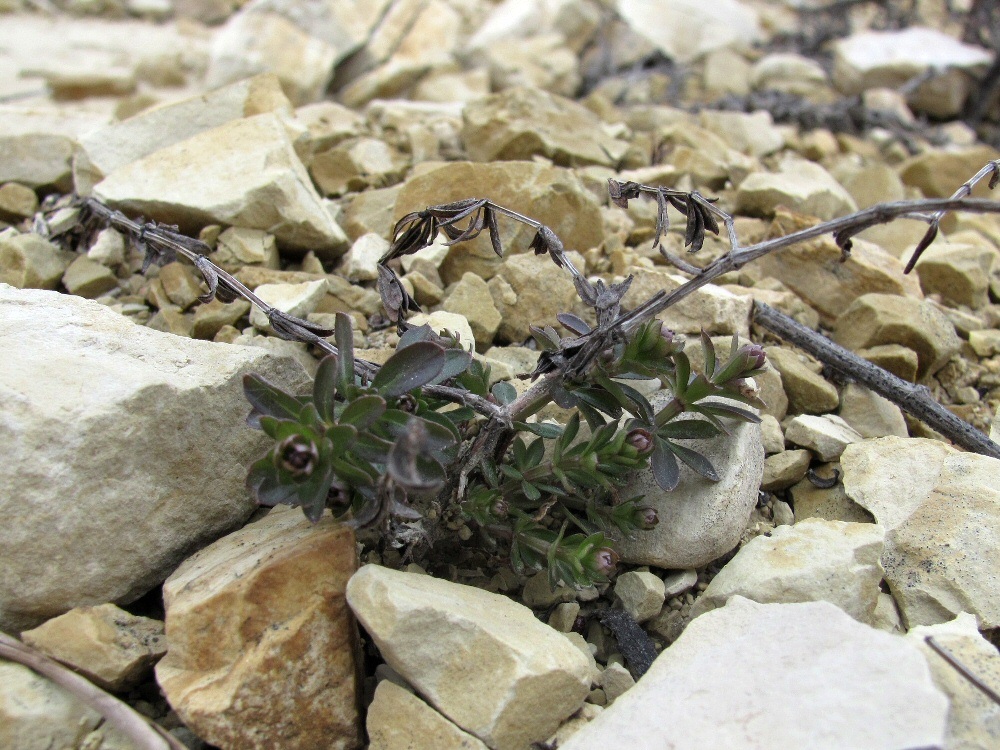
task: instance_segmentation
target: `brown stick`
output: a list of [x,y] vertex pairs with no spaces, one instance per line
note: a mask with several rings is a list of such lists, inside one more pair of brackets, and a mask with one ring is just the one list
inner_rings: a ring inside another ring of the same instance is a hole
[[927,387],[910,383],[871,363],[761,302],[755,300],[753,311],[754,321],[778,336],[810,353],[839,374],[852,379],[891,401],[905,411],[934,429],[966,450],[1000,459],[1000,447],[981,432],[933,400]]

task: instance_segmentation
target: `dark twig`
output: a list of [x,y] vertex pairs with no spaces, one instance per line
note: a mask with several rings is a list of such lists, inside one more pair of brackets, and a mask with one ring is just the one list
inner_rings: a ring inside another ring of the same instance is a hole
[[638,679],[646,673],[656,658],[657,654],[653,641],[632,616],[623,610],[617,609],[607,609],[599,614],[599,619],[602,624],[610,629],[614,634],[621,652],[629,666],[634,678]]
[[761,302],[755,300],[753,311],[755,322],[789,342],[815,356],[837,373],[854,380],[893,402],[905,411],[931,427],[966,450],[1000,459],[1000,447],[981,432],[933,400],[928,387],[910,383],[871,363]]
[[138,750],[186,750],[183,744],[163,729],[116,698],[97,687],[81,676],[7,634],[0,632],[0,657],[23,665],[51,680],[99,713],[113,726],[130,740]]
[[1000,705],[1000,694],[984,682],[964,664],[946,649],[935,641],[932,636],[925,636],[925,642],[949,664],[967,680],[991,699],[995,703]]

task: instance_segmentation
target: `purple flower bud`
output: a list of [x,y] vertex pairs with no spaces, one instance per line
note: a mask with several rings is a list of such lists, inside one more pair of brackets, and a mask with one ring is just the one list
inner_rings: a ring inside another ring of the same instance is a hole
[[274,452],[278,466],[296,477],[307,477],[312,473],[318,461],[318,451],[314,442],[306,439],[299,435],[292,435],[281,442],[275,447]]
[[742,356],[745,363],[744,372],[762,368],[766,362],[766,357],[763,348],[757,344],[746,344],[739,348],[738,353]]
[[620,559],[618,554],[611,547],[603,547],[593,551],[590,567],[594,572],[603,577],[610,577],[615,571],[618,563]]
[[509,512],[509,505],[504,499],[500,498],[493,503],[490,509],[492,515],[497,518],[506,518]]
[[645,455],[651,452],[654,446],[653,438],[653,434],[649,431],[643,428],[634,428],[626,436],[626,440],[627,444],[634,448],[641,455]]
[[640,507],[635,510],[634,521],[642,530],[651,530],[658,524],[659,520],[657,511],[653,508],[649,507]]

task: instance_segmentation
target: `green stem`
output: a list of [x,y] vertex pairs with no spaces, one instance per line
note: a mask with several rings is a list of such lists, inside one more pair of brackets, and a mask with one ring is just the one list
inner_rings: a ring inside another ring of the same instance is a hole
[[685,411],[685,405],[675,396],[664,408],[655,415],[655,423],[657,427],[662,427]]

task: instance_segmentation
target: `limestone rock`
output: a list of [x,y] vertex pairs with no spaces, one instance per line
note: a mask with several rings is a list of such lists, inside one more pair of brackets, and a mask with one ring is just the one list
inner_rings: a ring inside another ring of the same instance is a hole
[[219,747],[272,748],[277,737],[289,750],[322,747],[350,750],[361,747],[357,710],[357,632],[344,597],[346,583],[358,566],[353,530],[328,518],[313,525],[297,509],[280,509],[209,546],[185,561],[163,585],[169,653],[156,667],[157,680],[175,711],[200,737]]
[[848,445],[862,441],[863,437],[838,416],[830,414],[820,416],[808,415],[800,415],[791,420],[784,433],[788,442],[812,450],[823,461],[836,461]]
[[[678,333],[697,334],[703,330],[714,335],[731,336],[737,334],[744,338],[748,337],[750,312],[753,302],[752,297],[736,295],[716,285],[706,284],[658,316],[671,329]],[[635,277],[622,302],[625,306],[634,307],[661,290],[669,292],[683,284],[687,280],[678,274],[659,268],[638,267],[630,271]],[[728,352],[728,346],[720,351]]]
[[[497,276],[490,280],[488,288],[500,317],[497,336],[506,342],[521,343],[531,336],[530,326],[551,324],[558,313],[573,310],[578,303],[577,293],[571,277],[555,267],[548,255],[522,254],[509,256],[504,262]],[[583,262],[573,262],[579,268]]]
[[34,191],[28,187],[15,182],[8,182],[0,185],[0,219],[7,221],[17,222],[33,216],[38,207],[38,198]]
[[809,467],[812,457],[809,451],[803,450],[787,450],[765,458],[761,490],[771,492],[789,487],[803,479]]
[[120,692],[137,684],[167,650],[163,623],[149,618],[134,616],[112,604],[90,607],[80,607],[47,621],[37,628],[22,633],[23,642],[66,664],[105,690]]
[[975,616],[962,612],[952,621],[936,625],[915,627],[905,636],[921,649],[928,661],[935,684],[948,696],[950,704],[944,748],[986,749],[1000,745],[1000,707],[950,665],[924,640],[928,637],[969,669],[995,691],[1000,690],[1000,654],[979,632]]
[[94,196],[121,209],[180,226],[182,231],[193,232],[210,223],[228,224],[269,231],[283,247],[302,252],[313,249],[323,259],[336,258],[347,249],[347,239],[315,191],[309,177],[294,151],[287,127],[277,115],[267,113],[229,122],[158,150],[112,172],[94,188]]
[[885,437],[892,435],[905,438],[909,436],[904,417],[900,408],[887,399],[856,383],[849,383],[842,390],[839,416],[865,438]]
[[994,563],[1000,525],[1000,486],[997,482],[998,459],[971,453],[960,453],[937,441],[889,437],[865,441],[846,450],[842,460],[845,490],[857,502],[871,512],[886,529],[885,576],[907,627],[935,624],[949,620],[962,611],[977,615],[983,629],[1000,625],[1000,576]]
[[185,310],[192,306],[204,292],[200,285],[200,275],[189,265],[176,261],[160,267],[158,278],[163,285],[165,293],[172,303],[178,306],[181,310]]
[[766,111],[758,111],[750,113],[716,110],[703,110],[700,116],[700,122],[707,129],[724,139],[729,146],[752,156],[758,157],[765,156],[780,150],[785,144],[785,138],[781,130],[775,126],[771,114]]
[[962,305],[975,309],[981,308],[987,304],[990,274],[997,258],[997,251],[990,244],[972,245],[942,242],[933,244],[925,250],[915,266],[924,294],[938,294],[945,303],[953,306]]
[[765,352],[769,363],[781,373],[782,382],[789,400],[789,407],[795,413],[822,414],[836,409],[839,404],[839,396],[836,388],[819,374],[810,368],[808,359],[796,351],[781,347],[766,347]]
[[[501,205],[533,217],[553,230],[563,242],[567,250],[585,251],[603,243],[604,232],[598,202],[573,171],[532,162],[497,162],[486,164],[467,162],[450,162],[439,166],[431,166],[406,182],[395,201],[394,211],[386,220],[385,237],[394,222],[409,212],[424,210],[429,206],[472,197],[487,195]],[[459,281],[465,272],[470,271],[488,280],[496,273],[502,262],[493,251],[489,238],[484,234],[473,241],[453,246],[440,269],[442,279],[447,284]],[[535,230],[499,217],[498,222],[505,256],[525,252],[533,239]],[[349,225],[358,202],[370,192],[354,198],[351,208],[347,212]],[[561,275],[554,264],[548,274],[555,276]]]
[[197,339],[212,340],[225,325],[233,326],[250,312],[251,306],[246,300],[238,299],[230,303],[222,303],[216,299],[206,304],[199,305],[194,314],[192,325],[191,336]]
[[[579,38],[568,40],[559,33],[536,34],[526,38],[510,38],[498,41],[479,50],[473,59],[488,69],[489,78],[495,88],[501,90],[513,88],[534,88],[565,97],[574,97],[581,84],[580,60],[570,45],[578,43]],[[578,3],[581,8],[593,7],[583,3]]]
[[620,664],[613,662],[601,673],[598,683],[604,691],[609,704],[613,702],[619,697],[630,689],[635,685],[635,680],[627,669]]
[[502,317],[491,295],[489,286],[478,275],[466,272],[443,301],[442,306],[446,311],[461,314],[468,320],[476,341],[476,346],[481,352],[489,347],[502,323]]
[[765,456],[782,452],[785,448],[783,432],[780,423],[777,418],[768,414],[762,414],[761,419],[762,439],[765,451]]
[[[920,188],[926,198],[943,198],[951,196],[955,190],[979,170],[988,161],[1000,158],[1000,154],[996,149],[982,145],[953,150],[929,149],[903,162],[899,167],[899,173],[904,185]],[[986,185],[982,184],[973,189],[972,197],[985,197],[989,195]]]
[[664,578],[665,596],[668,599],[683,593],[695,586],[698,581],[697,570],[689,569],[669,574]]
[[74,154],[79,147],[78,139],[82,133],[104,124],[105,118],[91,114],[70,114],[67,110],[7,105],[0,107],[0,183],[16,182],[31,188],[54,187],[63,193],[73,190],[72,165]]
[[244,488],[246,466],[263,447],[262,438],[242,424],[248,409],[240,384],[244,373],[255,372],[286,387],[301,388],[305,379],[300,368],[285,358],[268,357],[263,351],[196,342],[151,331],[96,303],[50,292],[20,291],[0,284],[0,400],[6,405],[0,418],[0,441],[8,448],[0,473],[0,511],[9,522],[0,532],[6,562],[0,569],[0,629],[19,631],[80,605],[130,602],[163,580],[187,554],[245,520],[254,507]]
[[26,667],[16,663],[0,660],[0,747],[22,750],[48,750],[52,748],[66,748],[77,750],[82,737],[99,726],[102,721],[101,715],[80,701],[67,691]]
[[[328,289],[326,280],[320,279],[314,281],[297,284],[262,284],[253,291],[264,302],[284,312],[303,319],[310,313],[314,311],[322,298],[327,294]],[[250,324],[262,331],[270,331],[270,325],[267,317],[259,307],[254,306],[250,314]]]
[[821,488],[814,485],[808,479],[804,479],[790,488],[789,493],[794,506],[795,517],[800,522],[809,518],[818,518],[827,520],[857,523],[875,523],[874,517],[847,495],[842,482],[831,488]]
[[614,590],[615,595],[622,603],[624,609],[638,622],[644,622],[656,616],[662,607],[665,599],[664,581],[649,571],[629,571],[618,576],[615,583]]
[[463,112],[464,122],[463,135],[470,158],[475,161],[486,162],[498,160],[529,160],[535,156],[544,156],[560,166],[576,167],[594,164],[612,167],[623,154],[628,144],[604,134],[600,120],[593,112],[570,100],[537,89],[517,87],[509,89],[467,105]]
[[736,211],[741,214],[766,217],[773,215],[777,206],[785,206],[801,213],[827,220],[856,211],[857,206],[850,194],[820,165],[800,159],[785,159],[777,172],[756,172],[748,176],[739,186],[736,196]]
[[939,311],[927,302],[901,296],[873,293],[860,296],[838,317],[833,340],[848,349],[856,350],[883,344],[899,344],[914,350],[919,359],[918,378],[937,372],[959,348],[961,343],[951,322]]
[[[500,595],[422,575],[403,573],[369,564],[352,577],[347,589],[350,606],[378,647],[384,659],[442,713],[462,728],[498,750],[516,750],[550,736],[562,720],[579,708],[589,689],[589,667],[587,659],[561,634],[536,620],[530,610]],[[477,668],[469,671],[470,660]]]
[[695,0],[617,0],[616,7],[618,14],[636,33],[656,46],[666,56],[679,63],[689,63],[715,50],[727,48],[749,49],[761,34],[757,12],[750,6],[737,0],[722,0],[708,4],[700,3]]
[[969,334],[969,343],[975,353],[981,358],[988,358],[1000,353],[1000,329],[989,329],[987,330],[971,331]]
[[859,623],[828,602],[789,604],[758,604],[736,596],[726,607],[696,618],[632,688],[561,746],[563,750],[601,750],[612,747],[664,747],[664,731],[676,750],[722,747],[738,750],[808,747],[818,750],[841,750],[847,747],[890,749],[938,745],[943,742],[948,702],[931,681],[930,669],[917,648],[901,639]]
[[55,290],[75,255],[61,250],[50,242],[35,234],[17,234],[12,230],[0,233],[0,282],[22,289],[34,289]]
[[737,595],[762,603],[787,603],[811,601],[824,601],[834,604],[860,622],[872,623],[882,575],[879,559],[883,549],[885,529],[877,525],[808,519],[791,526],[777,526],[770,535],[757,536],[742,547],[735,557],[723,567],[691,610],[692,618],[722,606],[733,596]]
[[89,259],[111,268],[115,268],[125,262],[125,238],[113,228],[106,228],[98,233],[97,238],[88,250],[86,255]]
[[231,227],[221,232],[218,238],[215,251],[212,256],[213,261],[231,272],[235,272],[248,265],[274,269],[280,268],[280,259],[274,236],[262,230],[243,227]]
[[487,750],[487,746],[475,737],[462,730],[415,695],[388,680],[379,683],[367,715],[367,727],[370,743],[369,750]]
[[632,479],[621,491],[623,498],[644,495],[644,503],[656,509],[660,520],[653,530],[641,532],[619,542],[619,551],[624,561],[670,569],[701,567],[718,558],[737,545],[751,511],[755,507],[763,470],[763,452],[759,424],[737,423],[732,426],[732,435],[703,440],[684,441],[685,446],[702,454],[711,462],[720,477],[720,482],[713,482],[696,474],[685,465],[680,465],[680,482],[674,491],[666,493],[657,486],[650,471],[642,472]]
[[413,326],[429,325],[436,333],[446,333],[457,336],[463,348],[471,351],[475,350],[475,338],[468,320],[462,315],[455,313],[439,310],[429,314],[419,313],[410,317],[408,321]]
[[766,55],[754,64],[750,71],[750,84],[754,89],[762,91],[772,90],[804,97],[809,100],[823,102],[829,98],[829,89],[827,76],[822,66],[817,61],[801,55],[792,53],[772,53]]
[[857,349],[856,353],[862,358],[909,382],[917,382],[919,366],[919,358],[917,352],[908,347],[897,344],[882,344],[875,346]]
[[344,257],[341,273],[345,275],[347,279],[354,282],[363,281],[373,281],[378,278],[377,265],[379,260],[388,250],[390,246],[389,241],[382,236],[372,233],[368,233],[357,239]]
[[314,181],[323,194],[329,196],[338,196],[348,192],[360,191],[370,187],[383,187],[398,182],[406,166],[406,161],[400,153],[383,141],[375,138],[360,137],[343,142],[328,150],[317,154],[311,160],[309,171]]
[[110,269],[92,260],[82,254],[70,263],[63,275],[62,283],[71,294],[92,299],[99,297],[117,287],[117,277]]

